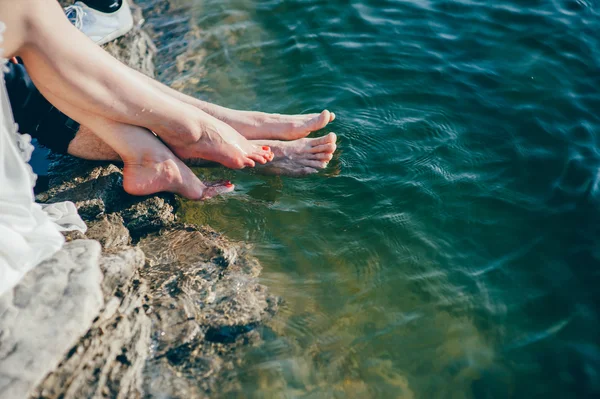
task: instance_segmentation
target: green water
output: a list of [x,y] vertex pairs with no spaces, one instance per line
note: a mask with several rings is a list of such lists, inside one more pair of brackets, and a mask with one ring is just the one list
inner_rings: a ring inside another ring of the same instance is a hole
[[145,11],[157,10],[148,21],[159,33],[159,78],[191,94],[231,107],[285,113],[319,112],[324,107],[336,112],[337,120],[319,135],[333,130],[339,137],[339,149],[329,168],[319,175],[296,179],[214,168],[197,170],[207,178],[230,178],[236,185],[235,193],[204,203],[183,202],[180,215],[188,222],[207,224],[229,236],[250,243],[264,267],[262,282],[285,301],[278,315],[262,333],[267,343],[249,350],[240,369],[231,372],[244,381],[240,391],[219,393],[224,397],[285,398],[583,398],[600,396],[599,248],[600,84],[600,4],[594,1],[540,0],[462,1],[424,0],[305,1],[295,0],[172,0],[144,1]]

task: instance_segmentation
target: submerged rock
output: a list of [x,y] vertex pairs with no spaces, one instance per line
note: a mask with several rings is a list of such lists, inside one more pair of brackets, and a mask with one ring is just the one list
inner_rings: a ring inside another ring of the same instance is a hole
[[[237,382],[225,374],[241,362],[241,347],[260,341],[259,334],[253,331],[276,313],[277,301],[256,281],[261,269],[258,262],[246,254],[243,246],[234,244],[209,228],[175,224],[157,233],[150,234],[141,239],[136,246],[127,246],[128,236],[123,233],[125,228],[118,214],[112,214],[90,224],[90,233],[107,232],[115,239],[100,238],[105,244],[104,251],[97,264],[104,277],[95,282],[97,292],[100,287],[105,305],[96,315],[92,326],[68,352],[59,365],[52,365],[51,372],[31,395],[36,398],[131,398],[138,397],[203,398]],[[90,241],[76,240],[68,245]]]
[[[133,198],[122,190],[122,172],[118,165],[83,161],[67,156],[53,156],[49,172],[49,190],[36,196],[38,201],[48,203],[69,200],[74,202],[89,228],[87,233],[68,233],[66,246],[51,259],[31,271],[15,289],[0,298],[0,399],[41,398],[199,398],[211,396],[237,384],[230,372],[242,361],[243,347],[261,342],[256,329],[275,313],[278,301],[256,281],[261,269],[259,263],[247,254],[244,246],[231,242],[210,228],[177,224],[174,212],[176,201],[172,194]],[[140,27],[141,13],[135,8],[137,25],[134,31],[106,48],[121,60],[149,75],[153,75],[152,58],[156,49],[148,36]]]

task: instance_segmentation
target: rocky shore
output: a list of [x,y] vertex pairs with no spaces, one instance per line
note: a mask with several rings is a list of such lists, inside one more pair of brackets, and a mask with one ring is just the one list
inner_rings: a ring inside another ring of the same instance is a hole
[[[243,346],[260,344],[261,340],[258,330],[277,310],[278,301],[256,280],[262,268],[241,243],[234,243],[206,226],[191,226],[178,223],[174,211],[176,200],[170,195],[131,197],[122,190],[122,174],[118,165],[82,161],[66,156],[53,156],[49,172],[49,190],[36,196],[39,202],[73,201],[89,228],[87,234],[75,233],[67,235],[67,245],[52,258],[31,271],[15,289],[0,298],[0,399],[38,398],[205,398],[235,389],[238,383],[234,371],[243,359]],[[106,47],[108,51],[127,64],[153,77],[156,48],[142,26],[141,10],[133,6],[137,23],[133,32]]]

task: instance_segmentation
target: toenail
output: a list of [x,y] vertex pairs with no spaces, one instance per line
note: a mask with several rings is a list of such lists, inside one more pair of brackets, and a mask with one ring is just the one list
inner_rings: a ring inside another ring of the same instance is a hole
[[266,151],[269,151],[270,149],[271,148],[267,146],[263,146],[262,149]]

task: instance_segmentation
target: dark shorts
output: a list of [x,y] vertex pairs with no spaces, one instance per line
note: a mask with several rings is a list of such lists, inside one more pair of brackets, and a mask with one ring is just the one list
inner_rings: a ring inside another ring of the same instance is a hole
[[61,112],[46,100],[33,83],[23,65],[10,62],[7,65],[8,71],[5,75],[6,85],[15,121],[19,127],[19,132],[29,134],[38,141],[38,143],[54,152],[66,154],[69,145],[79,130],[80,125]]

